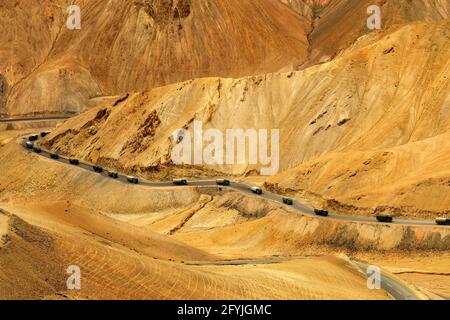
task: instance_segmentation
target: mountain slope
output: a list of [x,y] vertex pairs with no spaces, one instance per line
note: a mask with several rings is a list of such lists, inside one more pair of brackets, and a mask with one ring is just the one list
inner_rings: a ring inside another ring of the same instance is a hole
[[44,0],[39,2],[39,5],[31,5],[29,1],[15,1],[7,0],[0,3],[0,115],[7,113],[5,111],[7,94],[11,91],[14,86],[22,81],[35,71],[39,66],[45,62],[63,25],[64,18],[62,12],[64,0]]
[[322,61],[326,61],[333,58],[343,50],[347,48],[357,39],[372,32],[367,27],[367,20],[369,16],[367,12],[370,5],[378,5],[381,10],[381,15],[382,29],[387,30],[393,28],[397,28],[399,24],[404,24],[417,21],[438,21],[450,18],[450,8],[447,0],[437,0],[433,1],[423,0],[408,1],[406,0],[364,0],[360,1],[346,0],[332,0],[315,3],[312,20],[313,20],[313,29],[309,36],[311,48],[308,66]]
[[148,90],[154,87],[200,77],[239,77],[283,70],[302,69],[331,59],[350,46],[360,37],[371,32],[366,25],[368,5],[378,4],[382,8],[383,29],[397,28],[399,24],[415,21],[436,21],[450,18],[447,0],[388,1],[316,0],[264,0],[260,1],[154,0],[118,1],[81,0],[82,30],[69,30],[65,27],[66,1],[45,1],[39,6],[31,6],[26,0],[18,0],[14,6],[10,0],[1,6],[0,39],[0,114],[12,116],[42,114],[69,114],[78,113],[97,104],[94,98]]
[[[67,122],[46,138],[44,145],[54,151],[130,172],[166,178],[178,174],[193,174],[183,168],[171,166],[170,154],[174,144],[171,133],[178,128],[192,128],[194,119],[204,121],[204,129],[217,128],[224,130],[228,128],[280,128],[280,170],[285,171],[300,165],[311,165],[310,170],[315,170],[314,160],[329,154],[337,154],[337,160],[346,158],[345,153],[353,153],[356,158],[365,150],[369,159],[372,154],[387,152],[392,162],[397,157],[388,150],[404,145],[422,149],[427,163],[437,163],[433,173],[447,178],[446,162],[438,161],[438,153],[431,147],[439,140],[444,159],[449,151],[445,138],[450,128],[449,105],[449,50],[447,46],[450,36],[449,21],[435,23],[415,23],[404,26],[391,33],[375,33],[355,43],[353,48],[333,61],[298,72],[235,79],[206,78],[158,88],[146,93],[133,95],[117,106],[100,106]],[[214,175],[218,171],[226,174],[245,175],[260,171],[261,166],[249,165],[231,166],[203,166],[206,175]],[[413,162],[407,161],[399,172],[416,169]],[[442,210],[450,207],[450,203],[445,201],[438,206]],[[445,192],[446,186],[437,182],[438,189]],[[351,171],[350,163],[344,161],[343,165]],[[382,174],[389,178],[388,171],[381,170]],[[424,207],[434,199],[425,199]],[[381,183],[381,179],[374,179],[373,184]],[[357,187],[350,193],[358,193]],[[322,194],[329,192],[320,188]]]
[[166,84],[203,76],[237,77],[276,71],[286,66],[305,62],[308,44],[306,35],[310,26],[307,20],[275,0],[258,1],[244,0],[215,1],[199,0],[195,1],[187,0],[172,1],[160,0],[116,1],[91,0],[80,2],[82,17],[82,29],[73,31],[63,28],[46,62],[28,76],[26,80],[10,90],[7,113],[11,115],[42,113],[62,113],[79,112],[89,106],[89,100],[97,96],[115,95],[130,91],[141,91]]

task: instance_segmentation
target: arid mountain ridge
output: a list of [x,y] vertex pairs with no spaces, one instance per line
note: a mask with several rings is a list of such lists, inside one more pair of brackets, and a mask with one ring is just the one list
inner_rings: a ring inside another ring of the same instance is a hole
[[68,30],[65,26],[66,0],[41,1],[39,6],[32,5],[28,0],[15,1],[7,1],[1,5],[0,66],[0,114],[11,116],[42,114],[73,114],[95,105],[98,97],[150,90],[156,87],[200,77],[238,77],[299,69],[331,59],[361,36],[369,32],[366,26],[367,7],[377,2],[383,8],[383,27],[414,21],[448,19],[448,5],[445,0],[427,1],[337,1],[267,0],[263,1],[151,0],[122,1],[84,0],[77,1],[82,13],[82,30]]

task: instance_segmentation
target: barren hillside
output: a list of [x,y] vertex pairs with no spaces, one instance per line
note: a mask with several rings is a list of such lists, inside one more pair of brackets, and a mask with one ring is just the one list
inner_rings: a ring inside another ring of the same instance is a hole
[[[12,140],[0,149],[0,167],[5,174],[0,177],[0,209],[0,285],[1,299],[175,299],[388,299],[385,291],[368,291],[365,278],[344,255],[335,256],[337,252],[358,254],[370,262],[372,250],[381,250],[404,258],[401,266],[408,265],[405,258],[412,257],[418,262],[433,261],[437,266],[427,265],[427,272],[432,274],[445,268],[450,240],[449,229],[431,226],[425,228],[369,223],[326,221],[300,215],[280,205],[231,192],[221,192],[213,188],[201,190],[196,188],[158,189],[123,184],[73,166],[53,162],[26,151]],[[69,265],[80,266],[82,274],[82,291],[71,291],[66,289],[67,271]],[[447,280],[445,274],[435,274],[433,279],[422,280],[405,274],[405,277],[434,292],[447,292],[438,286]],[[390,268],[397,265],[393,258],[389,263]]]
[[[240,76],[265,73],[305,61],[308,47],[307,34],[310,26],[307,20],[275,0],[260,1],[242,0],[215,1],[197,0],[164,1],[160,0],[118,1],[91,0],[79,2],[82,14],[82,30],[67,30],[60,20],[61,31],[56,38],[57,28],[49,44],[52,48],[39,51],[27,50],[30,42],[21,43],[11,38],[13,30],[2,33],[3,41],[19,50],[24,57],[15,64],[8,63],[0,68],[0,74],[4,74],[10,87],[6,112],[11,115],[39,113],[63,113],[78,112],[90,106],[89,100],[94,97],[120,94],[129,91],[141,91],[166,84],[203,76]],[[38,61],[22,72],[27,78],[23,81],[18,82],[13,75],[30,53]],[[43,22],[28,21],[25,25],[34,30],[39,29]],[[14,16],[14,10],[24,11],[11,6],[2,9],[3,14]],[[0,55],[7,57],[12,55],[7,45]],[[18,29],[18,36],[27,36],[27,29]],[[37,13],[42,19],[51,20],[47,13]],[[26,0],[20,0],[21,6],[32,7]],[[38,35],[32,34],[33,39],[41,39]],[[41,30],[48,38],[48,30]],[[50,24],[53,29],[57,22]],[[6,67],[13,69],[7,73]]]
[[[105,178],[76,168],[46,161],[21,149],[14,141],[0,148],[2,171],[9,173],[0,177],[0,209],[0,235],[0,299],[282,299],[389,299],[384,290],[374,293],[367,289],[365,277],[348,261],[332,256],[294,258],[279,260],[261,254],[248,262],[227,262],[219,250],[211,254],[170,237],[113,217],[121,213],[131,218],[144,214],[154,217],[166,210],[168,216],[177,219],[176,211],[184,208],[195,207],[195,199],[199,197],[198,189],[187,189],[179,191],[128,186],[117,183],[106,183]],[[81,291],[69,291],[66,286],[67,275],[66,270],[71,265],[79,266],[82,274]],[[238,259],[251,257],[241,252]]]
[[[389,299],[396,289],[401,296],[448,298],[450,228],[428,220],[450,216],[450,9],[448,0],[77,0],[81,10],[81,30],[68,30],[65,25],[68,0],[0,0],[0,117],[40,117],[44,119],[2,119],[0,127],[0,299]],[[227,155],[238,155],[237,149],[229,150],[228,129],[253,130],[268,129],[268,150],[264,150],[264,137],[255,133],[257,159],[249,159],[248,137],[235,145],[248,147],[244,163],[224,164]],[[191,181],[218,177],[264,188],[262,196],[247,190],[217,186],[215,182]],[[365,269],[369,264],[383,268],[383,290],[368,290]],[[369,4],[381,7],[382,30],[369,30],[366,24]],[[80,267],[82,286],[80,290],[68,290],[68,266]],[[183,154],[197,159],[189,164],[178,164],[171,153],[187,143],[191,148]],[[271,164],[263,164],[262,155],[276,145],[270,129],[279,129],[279,150],[272,149]],[[52,131],[28,149],[25,135],[43,130]],[[329,211],[331,215],[324,217],[300,211],[299,204]],[[394,223],[381,223],[373,217],[382,213],[394,215]],[[281,202],[266,190],[294,199],[292,206]],[[168,183],[156,185],[132,180],[127,175]],[[184,177],[189,180],[188,186],[173,185],[169,180]],[[74,115],[66,121],[54,120],[47,115]],[[206,162],[205,152],[214,153],[216,164]],[[92,165],[102,166],[102,173],[92,171]],[[203,133],[193,133],[201,121]],[[116,180],[108,170],[121,173]],[[77,163],[64,158],[74,158],[87,163]],[[203,146],[197,151],[199,136]],[[263,171],[271,165],[274,171]]]
[[312,24],[312,31],[309,36],[310,48],[310,52],[308,66],[334,58],[340,52],[346,49],[354,43],[359,38],[371,32],[367,27],[366,23],[368,16],[367,10],[370,5],[378,5],[381,10],[381,16],[382,28],[385,30],[393,29],[403,24],[418,21],[438,21],[450,18],[450,7],[447,0],[420,0],[408,1],[402,0],[398,1],[392,0],[364,0],[360,1],[346,0],[316,1],[312,0],[307,2],[313,7]]
[[368,5],[378,4],[382,7],[384,29],[414,21],[437,21],[450,17],[447,0],[387,1],[368,1],[336,0],[332,1],[292,0],[237,1],[177,0],[147,0],[125,1],[81,0],[76,3],[82,7],[82,30],[68,30],[65,26],[67,1],[45,1],[36,6],[25,0],[8,0],[1,4],[0,37],[0,112],[11,116],[41,114],[69,114],[78,113],[94,105],[93,98],[149,90],[155,87],[199,77],[239,77],[283,70],[302,69],[333,58],[362,35],[370,33],[366,26]]
[[[170,135],[178,128],[192,128],[194,119],[203,121],[205,129],[210,128],[280,128],[280,172],[288,172],[269,181],[280,187],[294,191],[308,190],[326,197],[356,197],[362,206],[373,207],[389,203],[409,207],[410,214],[429,209],[430,214],[443,213],[450,209],[447,160],[449,156],[449,55],[449,21],[433,23],[412,23],[390,32],[372,34],[355,43],[352,49],[330,62],[301,71],[235,79],[205,78],[158,88],[146,93],[132,95],[117,106],[105,105],[97,107],[67,122],[44,140],[44,146],[57,152],[126,171],[166,178],[179,174],[190,175],[188,171],[171,165],[170,153],[174,145]],[[233,175],[257,174],[262,167],[253,165],[239,166],[208,166],[197,169]],[[425,197],[414,200],[412,194],[421,189]],[[384,191],[392,196],[383,199],[382,186],[390,186]],[[440,199],[426,196],[432,190]],[[291,173],[291,168],[302,175]],[[333,166],[331,160],[340,164]]]
[[[6,112],[6,99],[11,90],[14,86],[27,78],[35,72],[46,60],[51,51],[64,22],[62,11],[64,0],[44,0],[39,2],[39,5],[33,5],[31,1],[25,0],[19,1],[5,0],[0,3],[0,116]],[[28,108],[32,112],[32,106]]]

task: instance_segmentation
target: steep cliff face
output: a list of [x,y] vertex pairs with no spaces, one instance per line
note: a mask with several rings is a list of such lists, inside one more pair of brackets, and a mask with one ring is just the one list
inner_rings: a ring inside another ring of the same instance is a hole
[[305,64],[296,66],[299,70],[334,58],[341,52],[349,47],[359,38],[371,32],[367,27],[367,21],[370,14],[368,10],[370,6],[377,5],[380,9],[380,18],[383,29],[395,28],[399,24],[403,24],[418,21],[436,21],[449,19],[450,8],[446,0],[429,1],[425,0],[412,1],[370,0],[355,1],[349,0],[279,0],[302,16],[306,17],[311,24],[310,31],[308,35],[309,45],[309,53],[308,60]]
[[327,6],[332,0],[278,0],[280,1],[302,16],[307,17],[310,22],[313,23],[315,19],[317,12]]

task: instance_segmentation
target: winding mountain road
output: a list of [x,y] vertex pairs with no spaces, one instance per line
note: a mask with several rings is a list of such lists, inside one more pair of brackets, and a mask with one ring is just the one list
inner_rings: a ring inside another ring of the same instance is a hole
[[45,121],[62,120],[66,120],[70,118],[70,116],[53,116],[51,117],[46,117],[38,118],[34,117],[26,118],[28,117],[16,118],[0,118],[0,123],[7,123],[26,122],[30,122]]
[[[312,216],[318,219],[331,219],[343,221],[373,223],[381,223],[376,220],[376,218],[360,216],[332,215],[325,217],[315,215],[314,208],[309,207],[294,199],[294,202],[292,206],[285,205],[283,201],[283,196],[266,191],[264,191],[262,195],[256,195],[250,190],[251,186],[243,183],[231,181],[229,186],[219,186],[223,188],[230,188],[251,196],[259,197],[282,204],[289,208],[294,209],[304,215]],[[194,187],[218,187],[216,180],[203,180],[189,181],[188,186],[175,186],[172,181],[168,182],[158,182],[150,181],[140,178],[139,183],[140,185],[152,187],[164,187],[179,188],[196,186]],[[422,226],[449,227],[444,225],[436,225],[435,221],[417,220],[394,220],[391,224]],[[61,163],[70,164],[69,159],[60,156],[59,159],[51,159],[51,153],[48,151],[41,148],[42,152],[39,155]],[[93,164],[86,163],[80,161],[78,167],[89,171],[95,172],[93,168]],[[127,176],[122,174],[118,174],[118,178],[114,180],[129,184],[128,183]],[[25,149],[25,141],[28,141],[28,137],[34,135],[27,135],[18,140]],[[97,173],[109,178],[110,178],[106,170],[101,173]]]
[[[380,282],[381,288],[387,292],[396,300],[420,300],[424,298],[419,297],[417,293],[411,288],[392,275],[381,269],[380,278]],[[360,271],[363,274],[367,275],[367,270],[369,266],[367,263],[352,260],[352,261]]]
[[[198,187],[213,187],[230,188],[255,197],[259,197],[282,204],[288,209],[291,208],[304,215],[312,216],[318,219],[330,219],[355,222],[380,223],[375,218],[335,215],[330,215],[327,217],[322,217],[314,215],[314,209],[303,204],[295,200],[291,207],[283,203],[283,196],[266,191],[261,195],[256,195],[250,190],[251,186],[241,183],[231,181],[230,186],[218,186],[215,180],[205,180],[189,181],[188,186],[175,186],[172,181],[168,182],[154,182],[143,179],[139,179],[139,185],[151,187],[177,188]],[[382,289],[388,292],[394,299],[401,300],[413,300],[420,299],[414,291],[387,273],[382,272],[381,277],[381,285]],[[231,265],[254,264],[269,264],[291,259],[291,258],[258,259],[256,260],[236,260],[212,262],[202,262],[192,263],[201,265],[206,264]],[[437,226],[434,221],[400,220],[395,220],[392,224],[399,224],[421,226],[426,226],[447,227],[445,226]],[[60,156],[59,159],[52,159],[49,151],[43,149],[38,155],[62,163],[71,165],[69,159]],[[95,172],[92,164],[81,162],[76,167],[92,172]],[[119,174],[117,179],[113,179],[122,183],[130,184],[126,175]],[[27,149],[25,144],[29,137],[29,135],[21,138],[18,141],[29,153],[34,151]],[[367,268],[366,264],[359,262],[354,262],[360,271],[364,273]],[[106,170],[101,173],[95,173],[110,179]]]

